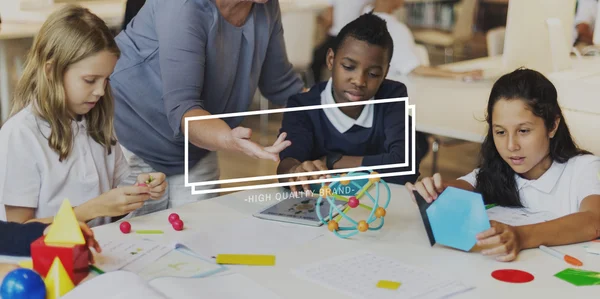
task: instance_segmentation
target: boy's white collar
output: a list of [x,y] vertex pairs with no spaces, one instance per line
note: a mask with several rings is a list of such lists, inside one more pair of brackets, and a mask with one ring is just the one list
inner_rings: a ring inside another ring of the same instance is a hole
[[[371,104],[366,104],[360,115],[357,119],[353,119],[342,112],[338,107],[328,108],[324,108],[323,110],[328,119],[337,130],[341,133],[347,132],[352,126],[356,125],[371,129],[373,122],[373,108]],[[325,88],[321,94],[321,104],[336,104],[332,94],[332,79],[329,79]]]

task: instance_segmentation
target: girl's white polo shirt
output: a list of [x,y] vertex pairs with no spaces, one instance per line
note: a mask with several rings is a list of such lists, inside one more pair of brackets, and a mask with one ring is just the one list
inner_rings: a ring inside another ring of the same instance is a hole
[[[518,175],[514,175],[522,204],[533,212],[540,211],[548,211],[559,217],[578,212],[583,199],[591,195],[600,195],[600,157],[592,155],[583,155],[574,157],[565,163],[554,162],[551,166],[541,177],[536,180],[527,180]],[[479,168],[467,175],[460,178],[475,187],[476,181],[476,174]]]
[[[54,217],[64,199],[68,199],[73,207],[80,205],[118,186],[121,181],[129,175],[130,170],[119,145],[112,146],[112,151],[110,156],[103,147],[92,139],[87,133],[87,125],[85,119],[78,122],[72,121],[74,143],[70,156],[60,163],[58,154],[49,147],[47,138],[51,131],[49,124],[32,113],[31,105],[8,120],[2,127],[0,131],[0,203],[6,205],[36,208],[35,218]],[[108,219],[96,219],[89,224],[95,225],[106,223]]]

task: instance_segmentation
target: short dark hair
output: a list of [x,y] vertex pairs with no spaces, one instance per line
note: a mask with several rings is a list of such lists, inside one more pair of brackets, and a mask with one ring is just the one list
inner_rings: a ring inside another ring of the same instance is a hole
[[332,48],[333,52],[336,53],[339,48],[348,37],[352,37],[358,40],[366,42],[370,44],[379,46],[388,50],[388,62],[391,61],[393,52],[393,41],[389,32],[385,21],[371,12],[362,15],[345,26],[341,30],[335,39]]

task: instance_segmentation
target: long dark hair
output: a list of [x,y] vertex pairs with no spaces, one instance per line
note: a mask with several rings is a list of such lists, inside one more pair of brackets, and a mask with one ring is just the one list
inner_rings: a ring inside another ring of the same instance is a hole
[[502,99],[523,101],[535,115],[543,119],[546,128],[549,132],[554,129],[556,118],[560,119],[559,124],[554,137],[550,139],[549,152],[551,160],[561,163],[565,163],[572,157],[589,153],[579,148],[574,141],[570,133],[557,100],[557,90],[549,80],[537,71],[521,68],[503,76],[494,83],[488,102],[486,120],[488,124],[488,132],[481,149],[480,169],[476,179],[476,191],[481,193],[487,205],[493,203],[505,206],[522,207],[515,179],[515,171],[503,159],[498,152],[494,143],[492,127],[492,114],[495,104]]

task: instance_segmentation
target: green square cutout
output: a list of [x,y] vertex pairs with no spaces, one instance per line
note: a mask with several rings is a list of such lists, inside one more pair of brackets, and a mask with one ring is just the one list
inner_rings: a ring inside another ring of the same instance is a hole
[[564,270],[553,275],[558,278],[568,282],[576,286],[581,286],[600,285],[600,272],[596,272],[583,270],[572,268],[568,268]]

